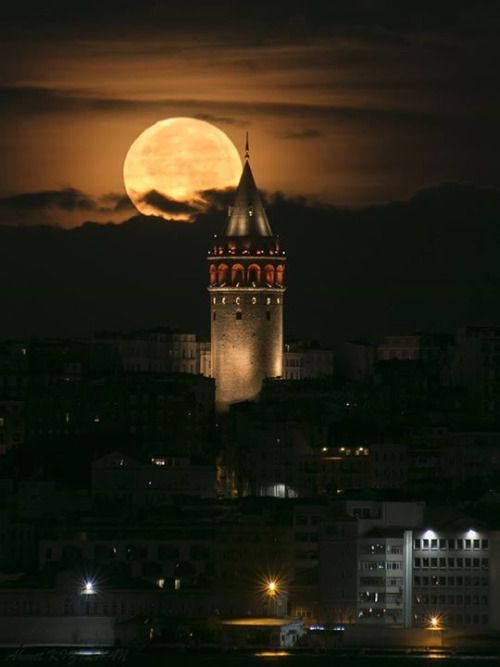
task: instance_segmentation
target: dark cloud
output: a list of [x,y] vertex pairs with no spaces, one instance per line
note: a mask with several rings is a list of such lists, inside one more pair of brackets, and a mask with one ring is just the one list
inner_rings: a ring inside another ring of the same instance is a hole
[[68,212],[79,211],[92,211],[96,210],[96,203],[92,198],[78,190],[73,188],[66,188],[59,190],[48,190],[36,192],[22,193],[0,199],[0,209],[7,211],[37,211],[43,209],[53,208]]
[[[93,197],[75,188],[64,188],[59,190],[47,190],[35,192],[21,193],[0,199],[0,224],[19,224],[32,226],[49,221],[56,225],[58,221],[57,212],[68,213],[79,213],[91,216],[97,214],[108,216],[108,221],[116,221],[116,216],[137,211],[126,194],[116,193],[108,193],[101,196]],[[142,202],[155,208],[159,215],[185,215],[192,221],[206,210],[211,209],[218,211],[225,210],[230,204],[234,195],[234,189],[229,188],[224,190],[213,189],[197,192],[193,202],[182,202],[174,200],[154,190],[143,195]],[[65,224],[64,216],[60,226],[78,226],[79,220],[70,225]]]
[[128,196],[124,194],[116,193],[108,193],[97,198],[98,207],[101,212],[118,213],[133,210],[134,208]]
[[[362,335],[411,332],[420,329],[451,330],[463,324],[498,324],[500,309],[500,190],[453,183],[423,190],[409,200],[358,209],[333,207],[277,195],[268,198],[268,215],[275,232],[279,234],[288,256],[285,331],[287,336],[319,338],[326,342]],[[77,334],[103,328],[140,327],[168,324],[189,330],[209,332],[206,254],[212,235],[220,231],[225,215],[214,208],[198,216],[197,224],[169,223],[150,217],[135,217],[120,225],[89,224],[70,230],[41,227],[0,227],[0,303],[9,316],[0,320],[0,337]]]
[[162,213],[167,214],[185,214],[191,217],[195,214],[200,212],[200,206],[195,204],[191,204],[187,202],[180,202],[169,198],[153,189],[141,198],[142,203],[150,205]]
[[232,204],[234,197],[234,188],[228,188],[226,189],[213,189],[201,191],[197,193],[198,198],[206,204],[205,208],[212,209],[216,211],[226,210]]
[[[109,215],[127,213],[131,214],[135,209],[126,195],[115,193],[109,193],[97,197],[93,197],[77,189],[68,187],[57,190],[46,190],[35,192],[22,193],[0,198],[0,224],[21,225],[35,225],[41,222],[49,222],[55,224],[59,222],[58,212],[64,214]],[[63,214],[62,223],[64,227],[65,216]]]
[[239,127],[243,127],[248,125],[247,121],[231,117],[225,116],[221,116],[213,114],[207,113],[196,113],[194,116],[195,118],[209,122],[218,124],[219,123]]
[[306,129],[293,131],[282,134],[281,138],[293,140],[308,140],[317,139],[323,137],[324,133],[317,129],[311,128]]
[[202,107],[229,111],[244,117],[269,116],[295,118],[314,117],[337,122],[366,121],[379,124],[418,124],[436,125],[449,120],[449,116],[460,115],[460,109],[452,112],[445,110],[414,110],[402,108],[378,107],[359,107],[342,104],[321,104],[296,102],[278,102],[262,100],[253,100],[247,101],[227,99],[200,101],[195,99],[162,97],[157,99],[138,99],[108,98],[82,91],[58,91],[54,89],[17,87],[6,86],[0,89],[0,108],[5,112],[37,114],[71,112],[87,112],[91,110],[98,110],[102,112],[117,112],[166,111],[181,108],[189,111],[192,115],[206,120],[220,118],[222,122],[245,125],[245,121],[226,116],[221,117],[204,112],[197,111]]
[[156,209],[159,213],[169,215],[182,214],[188,216],[190,221],[196,220],[198,216],[209,210],[214,211],[226,210],[231,203],[234,197],[234,189],[230,188],[221,190],[214,189],[199,191],[192,202],[181,202],[171,199],[160,193],[154,190],[146,194],[142,199],[143,203],[148,204]]

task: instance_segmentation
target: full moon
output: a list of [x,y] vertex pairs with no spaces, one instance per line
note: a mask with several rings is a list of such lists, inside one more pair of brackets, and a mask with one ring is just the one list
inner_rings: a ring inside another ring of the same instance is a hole
[[203,192],[210,190],[221,190],[236,186],[241,175],[242,163],[236,147],[225,133],[208,122],[188,117],[178,117],[158,121],[140,134],[130,147],[124,161],[123,174],[126,191],[133,204],[142,214],[160,216],[169,220],[192,220],[194,213],[209,206]]

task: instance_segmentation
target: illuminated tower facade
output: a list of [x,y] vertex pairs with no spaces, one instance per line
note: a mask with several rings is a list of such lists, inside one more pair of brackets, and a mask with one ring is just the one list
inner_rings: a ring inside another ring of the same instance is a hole
[[216,408],[220,411],[226,410],[232,403],[257,399],[265,378],[283,376],[283,316],[285,253],[281,249],[278,237],[273,234],[251,170],[247,140],[244,167],[234,200],[221,234],[214,237],[214,243],[208,255],[211,316],[211,356],[212,374],[216,382]]

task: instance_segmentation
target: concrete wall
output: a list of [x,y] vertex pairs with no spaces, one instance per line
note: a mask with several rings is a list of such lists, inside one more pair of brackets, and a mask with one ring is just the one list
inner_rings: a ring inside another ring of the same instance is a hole
[[12,616],[6,617],[0,617],[0,645],[7,646],[25,645],[44,646],[65,646],[72,645],[113,646],[115,637],[113,617],[96,617],[78,616],[56,617],[25,616],[21,617]]
[[425,629],[408,629],[386,626],[369,626],[354,625],[346,627],[343,633],[342,646],[361,646],[365,648],[376,647],[413,647],[417,648],[442,647],[442,637],[440,631],[433,631]]

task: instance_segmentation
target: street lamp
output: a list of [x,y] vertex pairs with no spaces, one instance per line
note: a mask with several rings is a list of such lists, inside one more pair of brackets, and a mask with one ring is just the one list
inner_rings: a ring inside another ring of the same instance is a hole
[[276,581],[272,580],[267,582],[267,590],[269,595],[274,597],[277,593],[278,589],[278,585]]
[[275,579],[271,579],[266,582],[266,593],[268,597],[270,602],[272,601],[273,607],[273,615],[277,617],[277,607],[279,592],[279,584]]
[[443,647],[443,631],[444,627],[442,621],[442,617],[436,613],[435,615],[431,615],[428,619],[427,629],[431,631],[435,631],[439,632],[439,644]]
[[278,616],[286,610],[287,602],[287,580],[283,573],[275,569],[263,572],[259,579],[258,583],[259,599],[260,597],[259,607],[267,609],[266,614],[270,616]]
[[90,596],[95,595],[96,593],[95,582],[89,579],[84,581],[83,586],[80,592],[81,595],[85,596],[86,604],[85,603],[86,611],[86,615],[90,615]]

